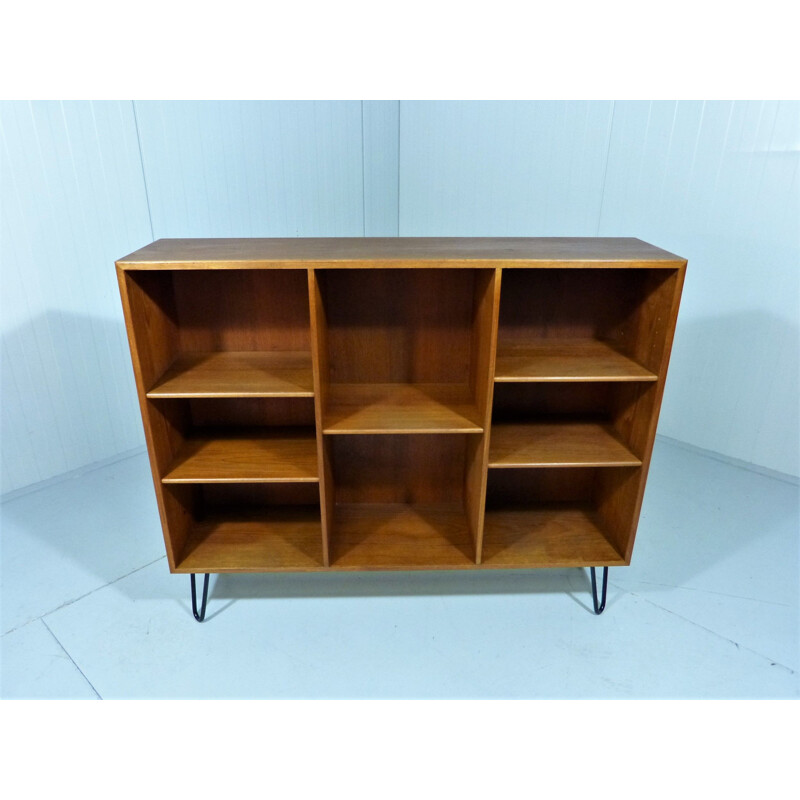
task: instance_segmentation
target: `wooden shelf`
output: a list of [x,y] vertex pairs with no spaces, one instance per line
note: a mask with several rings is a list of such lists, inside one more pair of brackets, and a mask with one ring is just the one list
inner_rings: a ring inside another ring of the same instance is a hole
[[193,353],[179,355],[169,368],[146,394],[150,398],[272,397],[313,397],[313,387],[311,353],[302,351],[270,352],[227,352]]
[[657,381],[657,376],[604,342],[593,339],[562,339],[555,338],[537,340],[525,345],[498,345],[495,372],[495,382],[556,382],[579,381]]
[[317,570],[323,568],[320,512],[317,506],[276,506],[260,512],[237,512],[233,518],[214,517],[194,525],[191,529],[175,571],[183,573],[228,572],[299,571]]
[[553,506],[552,507],[487,509],[485,519],[482,566],[490,568],[563,567],[622,565],[627,563],[604,536],[591,507]]
[[463,508],[458,504],[365,504],[337,505],[333,530],[331,567],[339,569],[447,569],[474,566],[474,550]]
[[324,434],[437,433],[481,433],[483,429],[480,416],[467,386],[459,384],[377,384],[331,384],[328,405],[324,412]]
[[250,429],[234,432],[225,429],[206,432],[186,439],[169,470],[162,480],[163,483],[259,483],[282,482],[318,482],[318,467],[315,434],[313,428],[279,428],[275,429]]
[[642,463],[618,440],[607,425],[588,422],[539,422],[522,424],[510,423],[496,423],[492,427],[488,466],[492,468],[539,467],[569,467],[638,466]]

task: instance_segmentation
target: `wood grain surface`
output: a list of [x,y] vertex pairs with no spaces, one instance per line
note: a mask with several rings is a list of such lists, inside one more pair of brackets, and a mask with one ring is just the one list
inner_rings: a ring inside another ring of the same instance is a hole
[[253,352],[223,352],[191,353],[180,355],[147,393],[149,398],[234,397],[313,397],[311,353],[299,351]]
[[214,433],[205,431],[187,438],[163,480],[164,483],[318,482],[316,438],[312,428],[268,428],[232,431],[221,429]]
[[608,267],[679,266],[686,263],[684,259],[635,238],[534,238],[394,237],[388,238],[343,237],[333,238],[160,239],[118,260],[117,265],[124,269],[167,268],[171,269],[280,268],[348,268],[368,266],[375,268],[400,266],[422,268],[476,266],[485,268],[506,267]]
[[617,350],[607,343],[592,339],[542,339],[515,346],[511,345],[498,348],[495,375],[495,382],[539,382],[550,381],[557,382],[580,381],[656,381],[657,376]]
[[592,422],[532,422],[523,424],[503,423],[493,425],[489,456],[489,468],[531,467],[620,466],[637,466],[642,463],[614,436],[609,426]]
[[451,384],[331,384],[329,388],[329,403],[324,412],[324,434],[415,433],[479,433],[483,431],[483,422],[467,385]]

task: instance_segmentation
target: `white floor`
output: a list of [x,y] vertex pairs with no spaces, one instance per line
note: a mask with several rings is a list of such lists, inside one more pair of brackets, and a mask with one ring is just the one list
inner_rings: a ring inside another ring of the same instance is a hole
[[608,607],[602,617],[593,616],[587,571],[212,576],[207,621],[199,626],[191,616],[188,576],[169,575],[145,455],[137,456],[6,502],[2,507],[2,696],[36,698],[280,698],[634,698],[639,697],[768,698],[800,696],[798,665],[798,487],[657,441],[632,566],[610,570]]

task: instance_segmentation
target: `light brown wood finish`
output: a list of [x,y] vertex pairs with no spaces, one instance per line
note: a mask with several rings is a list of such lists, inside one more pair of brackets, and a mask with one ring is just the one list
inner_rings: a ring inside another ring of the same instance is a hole
[[306,270],[236,270],[223,273],[213,270],[206,269],[187,271],[164,271],[159,274],[172,283],[180,353],[203,353],[220,351],[295,352],[310,352],[309,302]]
[[330,542],[333,526],[334,502],[334,488],[331,459],[328,445],[323,434],[323,419],[324,409],[328,401],[328,389],[330,378],[330,369],[328,361],[328,327],[318,279],[313,269],[309,269],[307,274],[310,314],[313,382],[315,397],[315,427],[318,465],[323,563],[327,567],[330,563]]
[[271,352],[224,352],[190,353],[180,355],[147,393],[148,398],[281,397],[313,397],[313,378],[310,352],[281,351]]
[[[161,240],[118,262],[121,295],[170,568],[179,572],[356,569],[475,568],[482,556],[485,568],[629,564],[653,444],[686,261],[634,239],[344,239],[310,240]],[[294,459],[254,453],[255,444],[286,426],[314,424],[315,434],[299,471]],[[213,450],[245,439],[254,426],[251,454]],[[172,467],[187,470],[191,483],[173,483]],[[549,445],[529,433],[548,429]]]
[[495,382],[530,382],[607,381],[656,381],[657,376],[604,342],[592,339],[545,339],[532,341],[526,345],[507,346],[498,350],[495,377]]
[[362,504],[338,505],[336,512],[336,532],[333,542],[332,566],[337,569],[443,569],[474,566],[474,550],[463,509],[460,503],[420,504]]
[[653,267],[686,265],[684,259],[635,238],[540,238],[418,237],[356,238],[183,239],[161,239],[119,260],[116,264],[125,269],[222,269],[373,268],[493,268]]
[[389,383],[429,384],[446,383],[470,384],[475,270],[417,270],[399,269],[378,271],[373,269],[343,270],[316,271],[327,327],[327,355],[330,384]]
[[463,481],[468,440],[474,435],[454,435],[405,434],[397,435],[376,434],[368,435],[327,437],[332,461],[336,504],[408,503],[413,504],[462,503]]
[[532,422],[520,424],[497,423],[492,426],[492,435],[488,463],[490,468],[533,467],[567,467],[638,466],[642,463],[617,439],[608,426],[590,422],[565,423],[551,422]]
[[569,505],[560,507],[513,508],[487,511],[483,563],[485,567],[573,567],[589,565],[600,566],[622,565],[626,561],[605,538],[593,508]]
[[323,568],[319,509],[310,506],[302,507],[280,506],[261,512],[233,512],[221,517],[214,517],[194,524],[183,548],[176,572],[189,573],[219,572],[306,571]]
[[162,482],[171,483],[318,482],[316,437],[313,429],[279,428],[275,429],[228,432],[222,431],[189,438],[184,443]]
[[471,369],[471,388],[481,419],[484,434],[467,438],[467,455],[464,482],[464,500],[468,523],[475,547],[476,563],[481,564],[486,492],[487,470],[493,397],[496,349],[502,271],[497,269],[493,271],[481,271],[476,274]]
[[147,401],[146,389],[164,371],[174,358],[177,339],[177,332],[173,316],[169,313],[172,309],[172,298],[159,273],[152,276],[127,273],[118,268],[117,275],[148,454],[169,566],[174,570],[190,526],[191,515],[189,510],[191,499],[184,490],[165,495],[161,487],[161,476],[174,455],[175,443],[174,431],[162,414]]
[[468,384],[376,384],[330,384],[328,406],[324,411],[323,426],[325,434],[419,433],[482,433],[483,419],[474,403]]

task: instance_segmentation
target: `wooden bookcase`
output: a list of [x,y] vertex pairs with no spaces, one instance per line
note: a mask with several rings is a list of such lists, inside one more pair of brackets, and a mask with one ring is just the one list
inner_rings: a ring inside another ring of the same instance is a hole
[[159,240],[117,262],[119,284],[170,570],[177,573],[606,566],[630,564],[687,261],[636,239],[363,239]]

